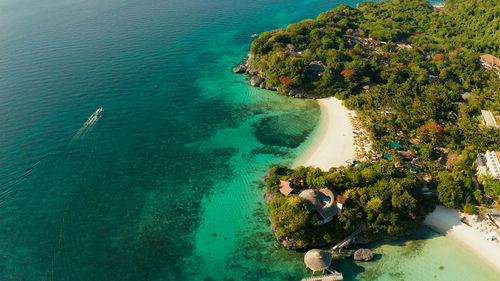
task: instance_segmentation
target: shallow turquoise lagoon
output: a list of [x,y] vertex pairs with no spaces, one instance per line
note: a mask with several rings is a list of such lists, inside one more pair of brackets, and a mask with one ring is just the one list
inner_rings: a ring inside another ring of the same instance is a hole
[[[272,164],[290,164],[303,153],[314,139],[314,130],[321,116],[316,102],[285,98],[270,92],[249,87],[245,77],[233,74],[230,69],[248,52],[251,41],[250,35],[315,16],[344,2],[354,6],[358,1],[212,0],[63,0],[33,1],[4,0],[0,2],[0,215],[0,280],[297,280],[308,274],[302,263],[303,254],[274,249],[272,236],[268,227],[267,211],[261,199],[264,192],[262,177]],[[349,279],[370,280],[411,271],[411,261],[404,270],[392,266],[392,253],[399,255],[398,248],[382,247],[382,259],[372,264],[384,268],[383,274],[366,264],[364,271],[347,259],[336,261]],[[487,280],[480,275],[484,268],[459,263],[476,280]],[[100,118],[88,118],[101,106],[104,110]],[[458,265],[446,264],[443,273]],[[404,280],[422,280],[410,274]],[[463,251],[459,246],[450,255]]]

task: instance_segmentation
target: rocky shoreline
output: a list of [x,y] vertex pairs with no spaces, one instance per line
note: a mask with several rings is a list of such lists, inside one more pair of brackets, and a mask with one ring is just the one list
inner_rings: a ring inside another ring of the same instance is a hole
[[253,58],[251,52],[245,62],[243,62],[239,65],[233,68],[233,72],[239,74],[244,74],[250,76],[250,84],[251,86],[278,92],[283,95],[292,97],[297,98],[318,99],[323,97],[308,94],[294,89],[288,90],[268,85],[264,73],[260,70],[252,67]]

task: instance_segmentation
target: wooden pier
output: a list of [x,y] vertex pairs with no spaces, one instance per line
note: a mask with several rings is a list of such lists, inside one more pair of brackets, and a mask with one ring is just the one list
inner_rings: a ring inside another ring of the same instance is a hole
[[330,249],[330,251],[332,254],[336,252],[340,252],[341,250],[349,245],[355,237],[359,235],[365,228],[365,224],[363,222],[358,228],[357,230],[352,233],[346,238],[340,242]]
[[329,274],[321,276],[315,276],[304,278],[303,277],[302,281],[339,281],[343,280],[343,274],[338,272],[334,274]]
[[[339,252],[350,244],[354,238],[358,236],[361,232],[365,230],[366,225],[362,222],[357,229],[342,241],[331,248],[329,251],[332,254]],[[343,274],[329,267],[329,268],[325,269],[329,272],[329,274],[320,276],[315,276],[303,278],[301,281],[339,281],[343,280]]]

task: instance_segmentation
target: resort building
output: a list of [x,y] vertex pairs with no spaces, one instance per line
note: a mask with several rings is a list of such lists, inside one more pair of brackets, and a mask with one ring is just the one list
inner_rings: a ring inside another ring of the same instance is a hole
[[481,110],[481,117],[482,123],[485,127],[490,128],[498,128],[499,126],[497,122],[496,121],[495,117],[491,111],[487,110]]
[[500,180],[500,153],[498,150],[497,152],[493,151],[487,151],[487,152],[483,154],[479,154],[477,160],[477,174],[480,176],[491,176],[497,180]]
[[321,76],[324,71],[326,67],[321,61],[314,61],[310,63],[308,67],[309,69],[310,70],[319,76]]
[[476,170],[477,176],[487,176],[488,174],[488,172],[486,164],[486,159],[483,154],[478,154],[477,161],[477,168]]
[[291,194],[294,190],[290,185],[290,181],[280,180],[280,185],[279,191],[285,196],[287,196]]
[[498,75],[500,79],[500,59],[492,55],[488,54],[480,56],[480,59],[481,65],[487,69],[489,69],[495,71]]
[[345,202],[345,198],[342,196],[335,196],[334,192],[327,188],[323,188],[318,190],[314,189],[307,189],[303,191],[299,195],[299,197],[303,198],[312,210],[314,210],[318,212],[322,219],[317,222],[320,226],[331,221],[336,214],[341,212],[341,208]]
[[336,201],[338,211],[341,212],[342,210],[343,205],[345,204],[346,198],[344,196],[340,195],[338,195]]
[[397,43],[396,45],[398,49],[412,49],[412,46],[408,44],[402,43]]

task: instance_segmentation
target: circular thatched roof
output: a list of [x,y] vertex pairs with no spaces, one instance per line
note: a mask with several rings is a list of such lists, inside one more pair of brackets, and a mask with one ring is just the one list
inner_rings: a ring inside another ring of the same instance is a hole
[[323,188],[318,191],[323,194],[323,198],[328,198],[328,200],[324,200],[322,201],[326,203],[323,206],[323,208],[328,208],[332,206],[334,204],[335,200],[335,195],[332,190],[331,190],[327,188]]
[[323,188],[319,190],[313,189],[307,189],[303,191],[299,194],[299,197],[303,198],[306,202],[313,210],[317,210],[320,214],[325,220],[331,220],[333,216],[338,212],[337,207],[335,203],[335,193],[331,190],[327,188]]
[[330,252],[325,251],[318,249],[312,249],[306,253],[304,257],[304,261],[307,267],[314,271],[322,271],[326,269],[330,266],[332,256]]
[[318,190],[312,189],[306,189],[299,194],[299,197],[303,198],[306,202],[308,202],[313,209],[318,209],[322,207],[322,201],[321,203],[322,195]]
[[334,204],[335,200],[335,195],[333,191],[327,188],[323,188],[319,190],[313,189],[307,189],[301,192],[299,195],[302,198],[307,202],[308,202],[313,209],[317,209],[328,208],[332,206]]

